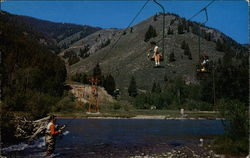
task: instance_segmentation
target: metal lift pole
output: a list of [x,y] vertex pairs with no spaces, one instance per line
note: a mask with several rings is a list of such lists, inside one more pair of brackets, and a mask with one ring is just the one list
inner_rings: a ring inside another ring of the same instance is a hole
[[[199,45],[198,54],[198,60],[199,62],[197,63],[201,63],[200,58],[200,50],[201,50],[200,46],[200,42],[201,30],[201,24],[199,24],[199,34],[198,41]],[[208,17],[207,10],[208,9],[204,8],[200,11],[205,11],[206,19],[202,24],[205,25],[205,24],[208,20]]]
[[164,5],[162,5],[158,2],[155,0],[153,0],[156,4],[160,6],[163,12],[163,35],[162,36],[163,40],[161,41],[163,41],[162,46],[163,52],[162,55],[164,60],[165,48],[165,10],[163,6]]

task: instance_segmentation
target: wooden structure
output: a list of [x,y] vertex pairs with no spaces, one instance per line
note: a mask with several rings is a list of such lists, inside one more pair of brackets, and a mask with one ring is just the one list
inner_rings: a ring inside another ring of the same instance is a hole
[[98,88],[97,84],[101,81],[97,78],[99,77],[91,77],[89,80],[91,84],[91,95],[89,99],[88,113],[90,113],[94,112],[98,113],[100,112],[98,100]]
[[49,118],[50,118],[49,116],[38,120],[32,121],[28,120],[25,118],[18,118],[20,117],[15,118],[15,124],[16,128],[15,135],[18,139],[19,138],[26,140],[31,141],[42,135],[44,135],[48,124],[49,122]]

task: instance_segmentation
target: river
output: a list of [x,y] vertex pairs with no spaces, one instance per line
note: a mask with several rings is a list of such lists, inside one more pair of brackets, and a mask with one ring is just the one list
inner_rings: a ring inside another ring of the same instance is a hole
[[[120,119],[74,119],[65,130],[63,136],[57,139],[56,152],[60,158],[91,157],[130,157],[136,155],[142,155],[166,151],[179,146],[197,146],[199,143],[199,139],[202,138],[206,141],[213,137],[224,133],[224,129],[220,120],[142,120]],[[29,144],[22,143],[18,145],[3,149],[4,153],[7,157],[23,158],[41,158],[45,153],[45,145],[42,137],[33,144]],[[60,119],[56,122],[59,124],[66,124],[70,119]]]

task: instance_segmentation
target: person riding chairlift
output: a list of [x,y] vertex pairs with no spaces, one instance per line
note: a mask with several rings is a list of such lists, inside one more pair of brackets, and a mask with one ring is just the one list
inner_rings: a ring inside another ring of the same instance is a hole
[[203,56],[203,62],[201,64],[202,68],[201,71],[203,72],[207,71],[208,67],[208,65],[209,61],[208,56]]
[[[155,44],[157,43],[153,41],[149,43],[151,44],[151,46],[153,49],[154,54],[153,55],[151,58],[154,59],[155,63],[156,68],[157,67],[160,66],[160,58],[161,56],[159,52],[159,47]],[[148,54],[148,58],[150,56],[149,52]]]

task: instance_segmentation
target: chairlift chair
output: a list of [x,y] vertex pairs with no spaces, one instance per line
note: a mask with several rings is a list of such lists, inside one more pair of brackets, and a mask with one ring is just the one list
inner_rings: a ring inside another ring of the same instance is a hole
[[[160,62],[164,61],[164,57],[162,53],[160,53]],[[154,56],[151,57],[151,59],[150,59],[151,61],[155,61]],[[150,52],[154,50],[150,50]],[[153,52],[152,52],[153,55]],[[151,54],[151,53],[150,53]]]
[[200,79],[204,79],[208,77],[212,70],[212,65],[211,61],[210,61],[208,56],[202,56],[200,61],[201,61],[200,63],[196,65],[196,70],[197,78]]

